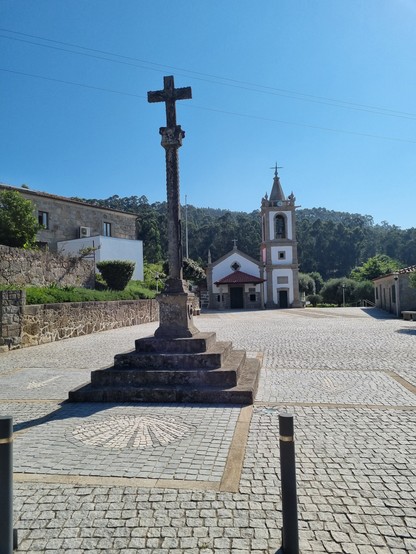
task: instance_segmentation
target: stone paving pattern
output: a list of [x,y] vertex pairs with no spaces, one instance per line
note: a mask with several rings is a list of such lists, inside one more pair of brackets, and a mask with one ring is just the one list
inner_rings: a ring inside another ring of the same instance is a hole
[[[147,553],[176,554],[276,553],[281,545],[281,514],[278,413],[285,410],[295,414],[295,425],[300,543],[302,553],[371,554],[414,554],[416,550],[416,366],[416,324],[395,319],[377,310],[360,308],[316,309],[299,310],[209,313],[195,319],[200,331],[216,331],[218,340],[232,340],[235,348],[243,348],[264,360],[260,383],[241,466],[230,464],[238,447],[234,437],[244,411],[235,406],[62,404],[69,388],[88,380],[90,370],[112,364],[114,354],[133,349],[134,339],[154,333],[155,324],[147,324],[0,354],[0,414],[14,416],[15,525],[19,530],[19,552],[119,554]],[[232,472],[236,490],[226,488],[224,477]]]

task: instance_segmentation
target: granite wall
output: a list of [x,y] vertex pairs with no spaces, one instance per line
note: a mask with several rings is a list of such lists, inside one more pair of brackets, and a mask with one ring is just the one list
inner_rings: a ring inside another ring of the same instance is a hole
[[23,309],[26,299],[25,291],[21,290],[6,290],[4,291],[0,291],[0,352],[3,350],[7,350],[21,347],[23,313]]
[[76,256],[71,257],[53,253],[47,250],[27,250],[0,245],[0,284],[23,286],[27,285],[44,286],[52,283],[61,286],[82,286],[86,287],[93,286],[94,278],[94,267],[93,260],[80,258]]
[[60,304],[24,305],[24,291],[0,291],[0,351],[37,345],[55,341],[122,327],[157,321],[159,316],[159,310],[158,303],[154,300],[135,300],[100,302],[64,303]]

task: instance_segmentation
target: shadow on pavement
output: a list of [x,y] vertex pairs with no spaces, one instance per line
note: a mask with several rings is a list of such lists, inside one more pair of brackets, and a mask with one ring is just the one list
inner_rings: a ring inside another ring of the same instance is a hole
[[400,329],[396,331],[396,333],[408,335],[412,335],[416,336],[416,327],[415,329],[411,329],[408,328],[404,329]]
[[362,307],[364,308],[359,308],[368,315],[374,318],[375,319],[381,320],[385,320],[398,319],[394,315],[390,313],[380,309],[371,307],[370,308],[366,308]]
[[197,403],[165,403],[161,404],[155,403],[137,403],[89,402],[73,402],[63,401],[59,408],[43,416],[15,424],[13,427],[14,432],[18,432],[47,423],[55,421],[60,421],[72,418],[86,418],[109,409],[118,408],[152,408],[156,410],[161,407],[181,408],[192,407],[198,408],[202,407],[240,409],[244,406],[237,404],[209,404],[209,405]]

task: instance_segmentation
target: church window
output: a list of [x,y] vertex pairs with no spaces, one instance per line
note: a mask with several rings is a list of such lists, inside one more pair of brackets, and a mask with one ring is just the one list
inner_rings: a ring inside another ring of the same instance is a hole
[[249,297],[249,301],[251,302],[255,302],[256,300],[256,294],[254,293],[255,294],[250,294]]
[[284,216],[278,214],[275,218],[275,238],[278,239],[282,239],[286,238],[286,222]]
[[236,261],[230,266],[233,271],[236,271],[240,269],[241,265]]
[[286,259],[286,255],[285,251],[279,251],[278,254],[278,258],[279,260],[283,260]]

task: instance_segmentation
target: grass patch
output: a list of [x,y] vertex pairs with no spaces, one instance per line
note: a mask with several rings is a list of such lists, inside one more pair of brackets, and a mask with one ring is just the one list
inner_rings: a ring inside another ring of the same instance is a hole
[[[53,285],[42,287],[28,286],[23,288],[26,290],[26,304],[44,304],[74,302],[104,301],[125,300],[150,299],[155,298],[155,292],[145,287],[141,281],[130,281],[125,290],[121,291],[116,291],[108,289],[96,290],[70,286],[60,287]],[[22,288],[8,285],[0,287],[1,290],[14,290]]]

